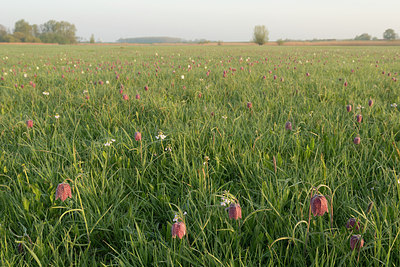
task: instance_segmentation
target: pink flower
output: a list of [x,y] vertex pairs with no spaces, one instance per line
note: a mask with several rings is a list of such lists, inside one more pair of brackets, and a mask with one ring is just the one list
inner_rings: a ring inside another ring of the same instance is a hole
[[142,137],[141,138],[141,133],[139,132],[135,132],[134,137],[136,141],[141,141]]
[[239,203],[231,203],[229,207],[229,218],[232,219],[237,220],[242,218],[242,213],[241,208]]
[[252,103],[251,102],[247,102],[247,106],[250,110],[252,107]]
[[186,233],[186,227],[184,222],[180,221],[177,222],[172,225],[171,231],[172,237],[172,238],[176,238],[177,235],[179,239],[181,240]]
[[137,93],[135,97],[138,101],[140,99],[140,95],[138,94]]
[[324,212],[328,212],[328,204],[326,199],[325,196],[315,194],[311,199],[311,210],[313,214],[313,216],[322,216],[326,213]]
[[149,91],[147,90],[149,89],[147,85],[144,87],[145,91]]
[[374,102],[373,101],[371,98],[368,102],[368,104],[371,108],[372,107]]
[[364,239],[360,236],[362,235],[353,235],[352,237],[351,235],[350,242],[350,246],[351,250],[354,250],[355,248],[359,249],[363,247],[364,243]]
[[60,201],[65,201],[68,197],[71,198],[72,198],[71,189],[69,184],[67,183],[60,183],[57,187],[55,196],[55,200],[60,199],[62,200]]
[[128,95],[124,94],[123,96],[123,100],[129,100],[129,99]]
[[33,126],[33,120],[28,120],[27,119],[26,124],[28,128],[32,128]]
[[352,108],[352,106],[351,105],[347,105],[346,108],[348,112],[351,112]]
[[363,122],[362,121],[362,115],[360,114],[359,113],[356,117],[356,121],[359,123]]

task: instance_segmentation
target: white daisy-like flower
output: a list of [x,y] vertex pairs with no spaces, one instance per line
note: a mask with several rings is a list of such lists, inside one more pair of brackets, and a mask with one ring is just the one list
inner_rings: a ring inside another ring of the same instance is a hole
[[110,146],[112,144],[109,142],[107,142],[103,145],[106,146]]
[[181,75],[181,79],[184,79],[185,78],[184,75]]
[[39,70],[39,67],[37,65],[36,69]]
[[26,77],[27,79],[28,75],[26,73],[23,75],[25,79]]
[[391,106],[392,107],[396,108],[398,106],[396,105],[398,104],[395,103],[391,104]]
[[4,76],[8,75],[7,71],[6,73],[5,71]]
[[45,91],[41,93],[43,93],[43,95],[49,95],[49,92]]
[[106,84],[109,84],[109,81],[107,79]]
[[61,118],[59,117],[61,116],[57,113],[54,117],[57,119]]

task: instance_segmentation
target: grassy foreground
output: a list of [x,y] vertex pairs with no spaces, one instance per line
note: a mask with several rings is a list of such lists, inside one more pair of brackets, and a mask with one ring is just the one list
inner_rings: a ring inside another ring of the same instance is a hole
[[[0,261],[2,266],[138,265],[181,266],[298,266],[321,265],[400,266],[400,108],[400,54],[397,47],[349,47],[171,47],[23,46],[1,45],[0,50]],[[309,219],[312,188],[320,186],[318,191],[328,199],[329,212]],[[229,219],[228,212],[221,203],[228,192],[242,207],[242,219]],[[171,230],[176,214],[185,222],[187,232],[182,239],[171,237]],[[71,186],[73,198],[55,199],[57,185],[63,182]],[[362,248],[350,249],[350,236],[359,234],[365,240]],[[346,229],[346,222],[353,217],[360,223],[359,229]],[[288,120],[293,125],[291,130],[284,129]],[[141,132],[141,140],[135,140],[135,132]],[[358,114],[362,114],[362,123],[355,121]],[[360,137],[360,144],[354,144],[355,137]],[[353,106],[349,113],[346,109],[347,105]]]

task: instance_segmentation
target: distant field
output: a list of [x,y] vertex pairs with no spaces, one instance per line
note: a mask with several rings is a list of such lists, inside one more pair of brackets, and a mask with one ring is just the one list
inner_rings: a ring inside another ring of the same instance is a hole
[[[396,47],[338,47],[206,46],[71,46],[11,45],[0,45],[0,260],[2,266],[101,266],[105,265],[142,266],[353,266],[400,266],[400,50]],[[355,218],[354,228],[346,228],[349,218]]]

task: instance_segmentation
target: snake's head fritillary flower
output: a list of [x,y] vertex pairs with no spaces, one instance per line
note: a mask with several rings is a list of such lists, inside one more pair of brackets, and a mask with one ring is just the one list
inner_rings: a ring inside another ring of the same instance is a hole
[[137,93],[135,97],[138,101],[140,99],[140,95],[138,94]]
[[359,136],[358,136],[354,138],[353,143],[357,145],[360,144],[361,139],[360,138]]
[[55,200],[60,199],[62,200],[60,201],[65,201],[68,197],[71,198],[72,198],[71,189],[70,185],[67,183],[60,183],[57,187],[55,196]]
[[129,99],[128,95],[124,94],[123,96],[123,100],[129,100]]
[[144,87],[145,91],[149,91],[147,90],[149,89],[147,85]]
[[327,200],[324,195],[315,194],[311,199],[311,210],[313,214],[313,216],[322,216],[326,213],[324,212],[328,212],[328,205]]
[[360,114],[359,113],[356,117],[356,121],[359,123],[363,122],[362,121],[362,115]]
[[242,218],[242,211],[239,203],[231,203],[229,207],[229,218],[232,219],[237,220]]
[[350,246],[351,250],[358,249],[362,248],[364,244],[364,239],[360,236],[362,235],[353,235],[352,237],[351,235],[350,242]]
[[28,120],[27,119],[26,124],[28,128],[32,128],[33,126],[33,120]]
[[346,108],[346,109],[349,113],[350,111],[351,113],[352,107],[351,105],[347,105]]
[[350,218],[347,222],[346,224],[346,228],[350,230],[354,230],[353,229],[358,231],[361,227],[361,226],[360,222],[356,221],[358,220],[354,218]]
[[292,129],[292,124],[289,120],[287,123],[286,121],[285,128],[286,130],[291,131]]
[[172,226],[171,230],[172,238],[176,238],[178,236],[179,239],[182,239],[185,234],[186,236],[186,226],[184,222],[182,221],[176,221]]
[[252,102],[247,102],[247,106],[250,110],[252,107]]
[[371,98],[368,102],[368,104],[371,108],[372,107],[374,103],[372,99]]
[[136,141],[141,141],[142,137],[140,132],[135,132],[134,137]]

